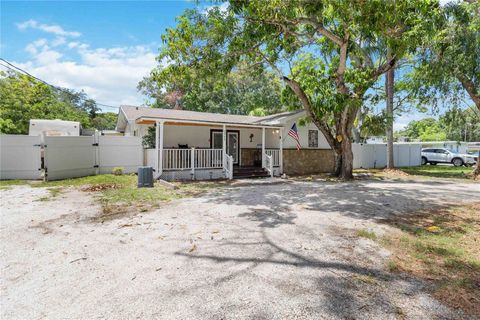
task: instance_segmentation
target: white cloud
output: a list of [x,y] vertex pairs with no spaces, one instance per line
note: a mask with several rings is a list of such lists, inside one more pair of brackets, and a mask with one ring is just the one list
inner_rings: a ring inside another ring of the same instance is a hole
[[229,7],[229,2],[223,2],[222,4],[218,5],[213,5],[205,7],[204,10],[201,11],[206,14],[207,13],[211,10],[215,8],[219,8],[220,12],[225,13],[226,13]]
[[18,24],[17,22],[17,26],[19,30],[25,30],[30,28],[40,30],[44,32],[54,34],[58,36],[69,37],[78,37],[82,34],[81,33],[76,31],[65,31],[61,26],[57,25],[52,25],[42,24],[36,21],[36,20],[31,19]]
[[[91,48],[88,44],[80,42],[59,43],[58,38],[50,40],[40,39],[27,45],[26,50],[32,58],[28,63],[16,63],[19,67],[23,68],[39,78],[51,84],[77,90],[84,90],[90,97],[94,98],[97,102],[115,106],[122,104],[142,104],[144,99],[136,88],[139,81],[150,72],[156,64],[155,58],[156,54],[152,46],[136,46],[105,48]],[[75,60],[71,58],[71,54],[78,56]],[[55,51],[51,48],[56,44]],[[106,108],[105,111],[115,111]]]

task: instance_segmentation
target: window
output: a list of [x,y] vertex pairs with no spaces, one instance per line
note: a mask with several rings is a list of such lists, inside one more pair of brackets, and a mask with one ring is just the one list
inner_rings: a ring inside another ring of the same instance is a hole
[[308,133],[308,146],[311,148],[318,148],[318,130],[309,130]]

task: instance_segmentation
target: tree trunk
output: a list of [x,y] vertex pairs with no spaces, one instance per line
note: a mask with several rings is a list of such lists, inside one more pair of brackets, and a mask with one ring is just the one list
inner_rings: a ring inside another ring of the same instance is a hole
[[[350,105],[346,106],[344,110],[338,114],[339,118],[334,119],[336,123],[335,128],[336,137],[332,134],[327,123],[312,113],[309,99],[298,83],[294,80],[284,76],[283,79],[286,83],[294,92],[298,97],[307,113],[310,117],[315,125],[318,127],[325,137],[330,146],[335,153],[335,175],[343,180],[349,180],[353,179],[353,165],[352,140],[352,133],[353,125],[358,108],[356,106]],[[337,137],[341,137],[341,141],[337,140]]]
[[475,167],[473,173],[473,179],[475,180],[480,179],[480,152],[479,150],[477,157],[478,155],[478,159]]
[[[387,169],[394,169],[394,159],[393,136],[393,111],[394,89],[394,69],[392,66],[386,73],[385,78],[386,100],[386,126],[387,148]],[[391,49],[388,49],[387,55],[390,60],[392,56]]]
[[467,92],[479,111],[480,111],[480,93],[476,87],[475,87],[474,83],[462,75],[457,75],[458,80],[460,81],[463,87]]

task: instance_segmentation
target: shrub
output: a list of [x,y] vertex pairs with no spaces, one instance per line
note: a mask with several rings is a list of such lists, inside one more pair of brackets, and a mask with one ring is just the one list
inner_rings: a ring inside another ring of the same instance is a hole
[[122,167],[114,167],[112,170],[112,174],[118,176],[124,175],[123,174],[124,172],[124,168]]

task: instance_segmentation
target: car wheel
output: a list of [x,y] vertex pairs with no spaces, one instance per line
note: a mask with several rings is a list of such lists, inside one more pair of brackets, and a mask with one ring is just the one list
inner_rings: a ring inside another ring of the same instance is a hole
[[454,158],[452,161],[453,165],[456,167],[464,166],[463,165],[464,163],[462,159],[458,158]]
[[430,162],[430,165],[437,165],[437,162]]
[[423,157],[421,159],[421,165],[426,165],[427,163],[427,158]]

